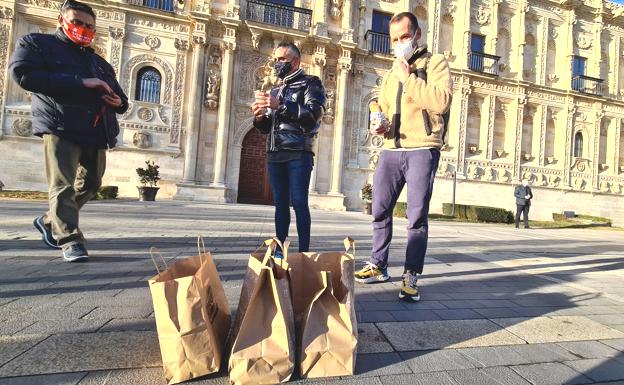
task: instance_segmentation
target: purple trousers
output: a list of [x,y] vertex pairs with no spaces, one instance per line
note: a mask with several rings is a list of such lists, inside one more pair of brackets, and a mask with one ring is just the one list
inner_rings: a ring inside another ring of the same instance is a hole
[[424,149],[409,151],[382,151],[374,174],[372,198],[373,232],[371,262],[379,266],[387,266],[389,251],[393,230],[393,210],[404,186],[408,186],[407,196],[408,238],[405,263],[405,269],[421,274],[423,270],[428,238],[428,219],[429,205],[432,194],[434,180],[440,157],[439,149]]

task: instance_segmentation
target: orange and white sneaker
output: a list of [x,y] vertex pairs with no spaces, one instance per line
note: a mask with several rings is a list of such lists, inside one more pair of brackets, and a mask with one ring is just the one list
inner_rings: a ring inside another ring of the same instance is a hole
[[418,278],[418,273],[406,270],[403,275],[403,280],[401,290],[399,294],[399,299],[408,302],[419,302],[420,298],[419,292],[417,284]]

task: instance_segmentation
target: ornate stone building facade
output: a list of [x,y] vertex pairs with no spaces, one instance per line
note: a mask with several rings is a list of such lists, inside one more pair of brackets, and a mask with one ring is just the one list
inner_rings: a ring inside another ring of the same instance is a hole
[[[390,14],[410,10],[418,16],[428,49],[446,55],[452,67],[454,94],[447,143],[443,150],[432,205],[435,212],[452,199],[453,173],[457,178],[457,202],[514,208],[513,184],[525,177],[531,181],[536,196],[531,217],[547,219],[552,213],[567,210],[610,217],[621,224],[624,220],[624,8],[606,0],[377,0],[275,0],[87,0],[98,13],[95,49],[113,65],[131,101],[131,108],[121,118],[120,146],[110,152],[105,183],[119,186],[122,195],[135,196],[138,182],[134,169],[150,158],[162,166],[162,195],[176,198],[228,202],[270,202],[271,196],[264,164],[263,138],[251,128],[250,106],[254,90],[271,83],[269,60],[274,45],[281,40],[291,40],[302,49],[304,70],[324,79],[329,104],[319,134],[311,191],[311,204],[328,209],[360,208],[360,188],[372,178],[382,139],[368,134],[368,104],[378,96],[380,79],[391,65],[386,23]],[[53,32],[60,2],[49,0],[0,0],[0,180],[9,188],[46,189],[41,140],[31,136],[30,95],[11,82],[6,68],[17,37],[30,32]]]

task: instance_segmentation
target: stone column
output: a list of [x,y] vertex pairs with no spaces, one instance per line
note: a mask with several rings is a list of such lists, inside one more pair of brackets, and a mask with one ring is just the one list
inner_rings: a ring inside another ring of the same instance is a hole
[[344,140],[346,119],[347,101],[347,88],[349,73],[352,65],[351,52],[345,50],[338,64],[339,68],[339,83],[337,93],[338,101],[337,112],[334,127],[334,140],[332,162],[332,172],[330,194],[338,195],[342,194],[341,189],[344,146]]
[[572,162],[572,143],[573,139],[572,137],[574,129],[574,120],[576,112],[576,107],[573,103],[573,99],[570,97],[568,100],[568,107],[566,125],[565,135],[566,141],[565,149],[564,170],[563,185],[569,188],[571,185],[571,176],[570,174]]
[[568,27],[568,37],[567,41],[568,45],[566,49],[567,49],[567,65],[563,73],[569,75],[568,84],[568,89],[571,89],[572,83],[573,66],[574,54],[574,26],[576,23],[576,16],[573,8],[568,11],[568,21],[567,19]]
[[611,162],[612,174],[617,175],[619,174],[620,154],[620,142],[623,118],[617,118],[613,120],[615,126],[613,131],[614,133],[612,137],[612,145],[608,147],[608,153],[614,154]]
[[613,90],[612,94],[616,96],[616,99],[619,95],[619,90],[621,85],[619,83],[620,60],[621,44],[621,37],[618,35],[612,35],[613,39],[612,49],[610,51],[610,56],[612,60],[611,67],[611,79],[609,79],[610,86]]
[[494,134],[494,128],[496,113],[496,95],[490,95],[487,97],[488,103],[488,116],[487,133],[486,144],[487,142],[486,151],[486,159],[491,160],[495,157],[493,156],[494,152],[493,144]]
[[[593,76],[597,78],[602,78],[601,70],[601,66],[603,62],[602,55],[602,42],[603,20],[602,14],[598,12],[598,16],[595,18],[594,29],[594,38],[593,45],[594,51],[593,55],[596,60],[594,68]],[[607,94],[608,88],[608,84],[603,84],[603,90],[604,94]]]
[[516,133],[514,153],[514,170],[513,174],[514,180],[518,180],[522,179],[521,170],[521,151],[523,127],[524,110],[527,101],[525,96],[521,94],[516,101],[516,105],[517,109],[515,125]]
[[491,29],[491,35],[492,37],[490,41],[490,53],[496,56],[497,52],[498,31],[499,29],[499,5],[503,0],[493,0],[492,3]]
[[540,130],[539,153],[539,166],[545,166],[545,154],[546,136],[546,132],[548,113],[548,105],[540,105]]
[[13,8],[5,7],[0,7],[0,139],[3,135],[4,119],[4,110],[6,103],[6,99],[8,88],[9,79],[7,69],[9,58],[9,45],[14,39],[14,32],[15,28],[13,28],[14,12]]
[[[319,145],[320,139],[320,135],[322,130],[319,128],[318,132],[317,137],[314,143],[314,148],[313,150],[316,156],[316,160],[315,165],[312,171],[310,183],[309,187],[309,191],[314,193],[317,192],[317,172],[319,164],[320,154],[321,149]],[[326,65],[326,55],[324,46],[317,46],[314,57],[314,66],[316,74],[322,81],[324,78],[324,69]]]
[[360,0],[359,11],[358,35],[358,41],[360,44],[360,48],[367,49],[365,39],[365,35],[367,30],[366,23],[366,18],[367,4],[366,0]]
[[[464,16],[461,20],[460,24],[460,28],[457,28],[457,30],[461,31],[461,39],[462,43],[461,51],[459,55],[460,61],[460,69],[469,69],[468,55],[471,51],[471,29],[470,22],[472,14],[470,5],[472,1],[464,1],[463,3],[464,9],[463,13]],[[462,13],[458,10],[456,15],[461,15]],[[461,4],[457,6],[461,8]]]
[[539,68],[539,72],[536,79],[537,84],[541,85],[545,85],[546,83],[547,57],[548,53],[548,41],[549,35],[550,21],[548,17],[542,17],[541,29],[541,41],[537,42],[540,44],[540,51],[539,53],[540,57]]
[[[121,59],[123,56],[123,48],[126,32],[123,25],[119,27],[109,26],[109,62],[118,76],[118,81],[121,85],[125,83],[120,77],[122,73],[121,68]],[[120,127],[120,131],[117,137],[117,145],[123,145],[124,128]],[[124,90],[126,93],[130,93],[130,89]],[[126,84],[132,84],[129,80]],[[128,94],[129,99],[133,97]],[[131,74],[127,75],[131,77]]]
[[226,27],[226,31],[222,45],[223,52],[222,65],[222,81],[220,93],[220,100],[218,112],[218,123],[215,156],[214,176],[212,186],[215,187],[225,187],[225,181],[227,153],[227,146],[229,138],[230,109],[231,103],[234,57],[236,46],[236,31],[232,28]]
[[[520,0],[520,5],[519,3],[520,11],[518,17],[519,20],[518,25],[518,48],[516,61],[517,75],[517,80],[524,80],[524,59],[525,37],[526,33],[525,28],[526,18],[526,14],[529,10],[530,7],[527,0]],[[513,33],[511,38],[513,42]]]
[[600,168],[599,170],[600,152],[600,144],[602,124],[604,113],[602,110],[602,106],[599,106],[600,109],[596,111],[596,114],[593,139],[592,169],[592,186],[595,191],[599,191],[599,176]]
[[196,176],[198,149],[200,133],[201,98],[203,80],[202,71],[205,53],[204,49],[205,45],[205,38],[201,36],[193,36],[193,46],[191,70],[191,86],[189,98],[189,110],[187,118],[183,178],[183,183],[196,183]]
[[465,173],[465,164],[466,142],[467,129],[468,109],[469,96],[472,90],[470,85],[465,78],[464,82],[461,86],[461,106],[459,120],[459,143],[456,173],[462,175]]
[[175,80],[174,87],[174,94],[172,110],[172,118],[169,142],[169,147],[179,149],[180,147],[181,126],[183,103],[186,99],[184,94],[188,51],[190,48],[190,42],[186,40],[187,36],[175,38],[174,45],[177,51],[176,58]]

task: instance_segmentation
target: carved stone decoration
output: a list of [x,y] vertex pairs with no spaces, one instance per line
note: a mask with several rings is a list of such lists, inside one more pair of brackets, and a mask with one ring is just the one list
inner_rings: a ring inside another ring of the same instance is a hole
[[384,143],[384,139],[383,136],[377,135],[373,135],[371,139],[371,145],[376,148],[382,148]]
[[[0,24],[0,85],[3,85],[5,84],[5,77],[7,61],[7,57],[9,52],[9,29],[10,27],[6,24]],[[4,97],[4,87],[0,86],[0,107],[3,105]],[[0,126],[0,138],[2,135],[2,130]],[[2,111],[0,111],[0,117],[2,117]]]
[[126,120],[131,114],[133,110],[134,105],[133,103],[129,101],[128,104],[128,108],[125,113],[121,116],[121,120]]
[[541,174],[539,178],[540,184],[542,186],[548,186],[548,178],[545,174]]
[[558,82],[559,81],[559,77],[558,75],[553,73],[554,74],[548,74],[548,80],[554,83]]
[[587,184],[585,180],[580,178],[576,178],[575,180],[574,178],[573,184],[574,188],[578,190],[584,190]]
[[323,122],[327,124],[332,124],[334,120],[335,116],[335,102],[337,82],[335,70],[332,68],[328,68],[324,73],[325,76],[324,83],[325,86],[327,99],[326,104],[326,109],[325,113],[323,117]]
[[369,168],[373,170],[375,169],[378,163],[379,159],[379,155],[378,153],[374,153],[370,156],[369,161]]
[[491,14],[489,9],[482,5],[480,5],[475,11],[473,16],[475,21],[480,25],[486,25],[490,23],[490,20]]
[[468,171],[468,177],[470,177],[472,179],[479,179],[480,175],[480,171],[479,167],[472,165],[468,167],[467,173]]
[[601,192],[606,193],[610,192],[610,187],[611,187],[609,182],[603,180],[603,181],[600,182],[599,188]]
[[212,110],[216,110],[218,107],[218,102],[220,93],[221,75],[219,71],[213,68],[211,68],[208,73],[206,84],[206,92],[205,97],[204,104],[208,109]]
[[327,108],[323,116],[323,122],[327,124],[332,124],[334,121],[335,116],[334,112],[335,96],[335,90],[331,89],[327,90],[326,91],[326,104]]
[[576,158],[574,163],[572,165],[571,169],[577,171],[582,172],[586,172],[584,171],[589,170],[589,161],[588,159],[580,158]]
[[14,14],[13,9],[12,9],[8,7],[0,7],[0,19],[13,19]]
[[144,40],[145,44],[152,50],[154,50],[160,46],[161,44],[161,42],[159,38],[155,36],[151,35],[149,35],[144,38]]
[[550,175],[548,178],[548,183],[553,187],[558,187],[559,184],[561,180],[558,176],[554,175]]
[[531,183],[534,181],[535,176],[532,172],[527,170],[523,173],[522,178],[528,180],[530,184]]
[[32,123],[30,120],[21,118],[16,120],[13,124],[12,128],[15,135],[22,137],[28,137],[32,136],[33,133],[32,128]]
[[137,116],[142,120],[148,122],[152,120],[154,116],[154,114],[152,110],[148,108],[144,107],[140,107],[137,112]]
[[584,34],[579,34],[575,40],[575,42],[578,48],[583,49],[587,49],[591,48],[593,43],[593,39],[589,36]]
[[133,143],[135,147],[144,149],[152,147],[151,146],[151,137],[150,133],[143,131],[137,131],[133,136]]
[[329,12],[331,17],[335,20],[340,20],[342,15],[343,0],[331,0],[330,3],[330,8]]
[[490,181],[494,181],[496,178],[495,172],[493,168],[491,167],[486,167],[484,171],[484,176],[485,180]]

